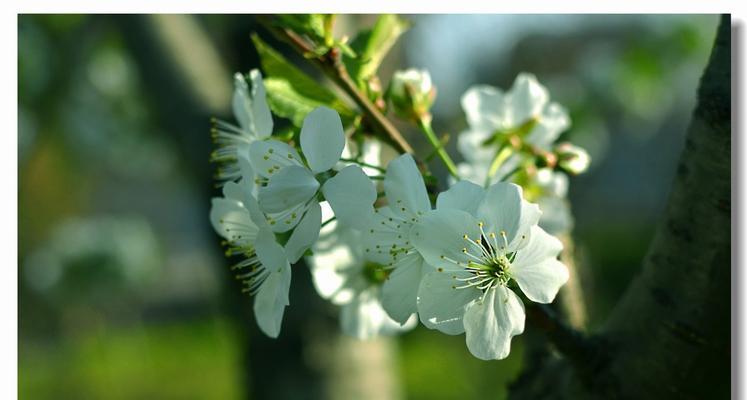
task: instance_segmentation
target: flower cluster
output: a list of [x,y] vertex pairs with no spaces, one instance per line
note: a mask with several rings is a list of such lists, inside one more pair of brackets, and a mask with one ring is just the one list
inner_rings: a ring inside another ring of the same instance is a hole
[[[480,359],[503,359],[509,354],[511,338],[524,331],[524,301],[551,303],[569,275],[566,267],[558,259],[563,244],[539,225],[557,232],[568,228],[562,218],[539,211],[564,207],[568,173],[580,173],[588,164],[588,154],[575,146],[553,143],[570,124],[566,113],[558,104],[549,103],[547,91],[530,75],[520,74],[509,93],[485,86],[470,89],[462,100],[470,128],[457,139],[466,161],[458,166],[463,180],[454,179],[450,188],[434,196],[421,167],[411,154],[386,156],[386,145],[370,137],[361,142],[347,139],[339,113],[323,105],[307,113],[296,139],[272,135],[273,122],[260,73],[255,70],[249,73],[251,89],[242,75],[235,77],[234,113],[239,125],[216,121],[213,133],[218,147],[212,159],[221,164],[216,178],[222,183],[223,196],[213,199],[210,218],[216,232],[225,239],[226,254],[237,259],[232,268],[248,293],[254,296],[254,311],[258,325],[267,336],[278,337],[289,298],[292,265],[305,256],[319,294],[340,307],[342,332],[362,339],[405,331],[420,323],[450,335],[465,333],[469,351]],[[427,112],[435,92],[426,72],[398,73],[387,95],[404,117]]]

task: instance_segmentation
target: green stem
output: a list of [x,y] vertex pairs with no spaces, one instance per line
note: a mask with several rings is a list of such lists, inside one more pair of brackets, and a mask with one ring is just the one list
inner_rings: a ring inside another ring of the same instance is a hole
[[436,152],[438,156],[442,161],[451,175],[457,179],[460,179],[455,164],[437,137],[431,126],[431,117],[427,114],[426,116],[422,116],[417,119],[417,123]]
[[511,147],[507,145],[503,145],[497,150],[494,158],[490,165],[484,186],[489,186],[490,182],[502,165],[510,156],[512,152]]
[[340,161],[354,163],[360,166],[369,168],[374,169],[380,172],[384,173],[387,171],[384,168],[367,163],[363,162],[353,159],[345,158],[341,158]]
[[334,216],[329,219],[323,222],[321,225],[322,228],[329,224],[330,223],[336,220],[336,217]]

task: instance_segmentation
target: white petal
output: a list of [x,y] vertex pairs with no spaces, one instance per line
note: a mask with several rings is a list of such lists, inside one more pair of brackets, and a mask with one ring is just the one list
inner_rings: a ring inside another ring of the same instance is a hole
[[289,304],[288,296],[291,278],[291,268],[285,256],[283,249],[275,240],[273,233],[268,230],[262,230],[256,240],[256,253],[263,266],[267,271],[268,275],[255,295],[254,306],[255,317],[260,328],[266,335],[275,338],[279,335],[285,306]]
[[310,112],[304,119],[300,135],[301,148],[312,171],[319,173],[330,169],[337,163],[343,150],[345,142],[343,127],[339,114],[335,111],[327,107],[321,106]]
[[373,205],[377,197],[376,189],[373,183],[359,167],[354,165],[350,165],[339,172],[333,177],[326,181],[322,188],[322,192],[334,211],[337,220],[342,224],[346,226],[360,228],[364,226],[373,211]]
[[524,329],[525,314],[522,302],[511,290],[499,285],[494,289],[489,291],[482,302],[476,301],[468,307],[464,317],[464,329],[466,333],[466,340],[467,346],[471,353],[478,358],[485,360],[502,359],[509,355],[511,339],[514,335],[522,333]]
[[549,94],[546,88],[539,83],[534,75],[526,73],[521,73],[516,78],[510,91],[512,110],[512,125],[518,126],[533,118],[539,117],[549,99]]
[[491,86],[483,85],[478,85],[470,88],[463,96],[461,100],[462,107],[465,112],[469,126],[474,129],[490,132],[500,129],[506,129],[504,113],[505,107],[505,98],[503,92],[499,89]]
[[397,215],[392,212],[389,207],[380,207],[367,220],[361,231],[363,235],[362,239],[364,255],[367,260],[386,265],[396,261],[396,255],[401,253],[391,251],[411,247],[410,243],[410,231],[412,226],[409,221],[404,221]]
[[541,228],[534,226],[529,233],[529,240],[526,246],[518,252],[510,271],[512,278],[516,280],[523,292],[530,300],[541,303],[548,303],[552,302],[561,286],[567,282],[569,275],[567,267],[556,259],[562,248],[562,243],[556,238],[548,234]]
[[266,99],[266,91],[262,79],[261,73],[256,69],[250,70],[250,78],[252,82],[252,101],[251,108],[254,119],[255,134],[260,139],[265,138],[271,135],[273,124],[272,115]]
[[420,255],[414,253],[401,259],[394,265],[395,269],[382,286],[382,305],[390,317],[401,324],[405,324],[413,314],[417,312],[417,294],[424,267],[424,261]]
[[309,201],[316,193],[319,187],[319,184],[310,171],[304,168],[296,166],[290,166],[282,169],[270,178],[266,186],[260,188],[258,196],[259,205],[262,210],[268,213],[275,213],[290,209],[298,205]]
[[495,156],[497,149],[493,146],[484,146],[483,143],[491,137],[493,133],[492,131],[483,131],[471,129],[460,133],[457,139],[457,148],[467,162],[474,164],[479,164],[487,171],[491,162]]
[[294,263],[298,261],[312,244],[316,241],[319,236],[321,224],[321,209],[318,202],[313,202],[308,209],[294,230],[285,246],[287,256],[290,263]]
[[502,231],[506,232],[509,248],[513,249],[527,242],[521,238],[527,234],[530,227],[538,223],[541,213],[538,206],[527,202],[523,200],[521,187],[512,183],[499,182],[490,186],[487,190],[483,201],[478,208],[478,217],[487,225],[487,231],[498,234]]
[[257,226],[252,220],[248,211],[244,208],[240,202],[232,199],[220,198],[213,198],[210,214],[210,220],[213,227],[219,235],[231,241],[240,245],[245,245],[254,241],[259,230]]
[[249,156],[247,150],[246,156],[242,154],[238,155],[238,162],[241,178],[240,183],[248,187],[247,193],[251,194],[252,196],[256,197],[257,192],[256,175],[250,161]]
[[423,275],[418,292],[417,307],[421,322],[430,329],[436,329],[451,336],[464,332],[464,326],[462,320],[467,305],[479,297],[482,292],[473,287],[458,289],[464,282],[456,279],[470,278],[471,274],[464,271],[440,271],[436,270]]
[[[435,268],[442,268],[447,270],[462,269],[467,262],[473,260],[468,255],[464,254],[463,249],[467,248],[471,254],[480,254],[481,250],[473,248],[470,242],[464,239],[464,234],[476,242],[480,237],[478,222],[469,214],[463,211],[454,209],[440,209],[425,214],[413,228],[410,234],[410,238],[414,246],[425,259],[428,264]],[[461,263],[461,266],[455,265],[451,260]]]
[[551,103],[546,108],[540,117],[539,121],[526,138],[526,142],[544,149],[549,149],[550,145],[559,137],[561,133],[569,128],[570,122],[567,112],[562,106],[556,103]]
[[222,192],[225,198],[237,201],[243,203],[247,191],[246,189],[246,185],[231,181],[224,183]]
[[448,190],[443,192],[438,195],[436,209],[442,209],[451,208],[461,210],[467,212],[472,215],[476,215],[477,209],[484,196],[485,191],[481,186],[467,181],[460,181],[451,186]]
[[265,178],[271,177],[284,167],[293,165],[298,166],[302,165],[300,157],[295,149],[287,144],[276,140],[268,139],[270,140],[259,140],[250,144],[249,149],[249,157],[251,164],[254,168],[254,172]]
[[234,76],[234,90],[232,102],[233,113],[241,128],[242,132],[248,133],[255,137],[255,131],[252,123],[253,119],[251,113],[251,98],[249,97],[248,86],[243,75],[237,72]]
[[422,176],[416,165],[414,160],[410,154],[403,154],[389,163],[387,167],[387,171],[384,183],[387,199],[390,207],[394,213],[400,215],[406,219],[411,219],[431,209],[430,202]]

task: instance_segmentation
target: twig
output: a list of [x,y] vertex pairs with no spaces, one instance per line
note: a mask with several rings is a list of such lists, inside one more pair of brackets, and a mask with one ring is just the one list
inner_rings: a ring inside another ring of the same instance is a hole
[[439,158],[441,159],[450,174],[455,178],[459,179],[457,168],[455,164],[439,140],[432,128],[430,115],[424,115],[417,119],[417,123],[434,149]]
[[561,320],[559,316],[549,306],[530,302],[526,307],[528,322],[543,331],[550,341],[554,344],[558,351],[575,364],[584,365],[593,355],[593,346],[592,341],[579,331],[574,329]]
[[[344,65],[341,61],[339,51],[334,48],[323,55],[310,58],[313,64],[320,68],[323,73],[337,84],[345,93],[349,95],[356,104],[367,117],[375,130],[387,136],[400,151],[406,153],[414,153],[413,148],[402,135],[393,125],[359,89],[350,77]],[[314,51],[307,41],[290,30],[277,27],[265,18],[257,19],[274,35],[279,39],[291,45],[297,52],[306,57]]]

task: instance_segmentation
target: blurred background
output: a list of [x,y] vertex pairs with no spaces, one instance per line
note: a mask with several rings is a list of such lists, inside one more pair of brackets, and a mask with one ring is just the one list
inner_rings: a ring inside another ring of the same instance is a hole
[[[218,193],[211,179],[209,121],[211,115],[229,119],[233,72],[259,67],[249,34],[256,32],[294,60],[302,62],[260,28],[252,16],[77,16],[20,15],[18,67],[19,237],[19,392],[21,398],[337,398],[505,398],[507,384],[516,379],[522,367],[524,334],[514,339],[514,350],[506,361],[482,362],[469,355],[462,336],[450,337],[420,327],[400,337],[364,343],[338,336],[335,309],[315,297],[305,267],[295,267],[290,302],[280,339],[274,342],[259,335],[251,314],[251,299],[239,294],[239,285],[230,279],[219,242],[208,223],[209,198]],[[467,126],[458,100],[467,87],[480,82],[507,89],[519,71],[533,72],[550,91],[551,97],[569,109],[573,124],[564,137],[588,149],[593,159],[589,173],[571,179],[570,198],[576,222],[573,237],[589,331],[600,324],[637,270],[664,207],[698,85],[715,33],[718,16],[470,15],[414,15],[412,27],[385,61],[380,74],[385,84],[395,68],[428,68],[438,89],[434,125],[437,132],[456,134]],[[338,29],[351,33],[374,22],[374,16],[341,16]]]

